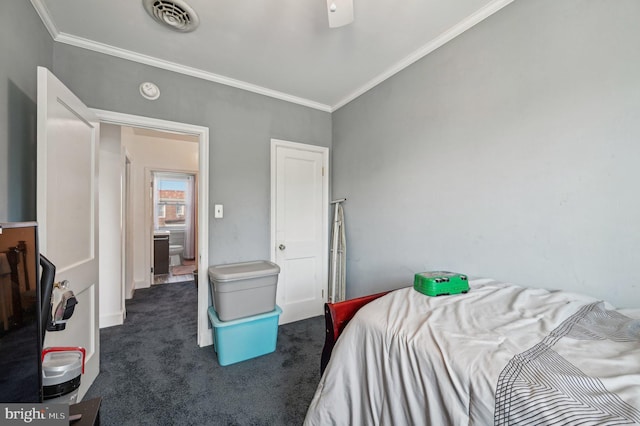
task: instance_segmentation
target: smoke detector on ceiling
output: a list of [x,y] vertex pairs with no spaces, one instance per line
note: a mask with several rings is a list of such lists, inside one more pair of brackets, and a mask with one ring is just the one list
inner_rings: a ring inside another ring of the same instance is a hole
[[181,32],[189,32],[195,30],[199,24],[199,19],[195,11],[183,0],[143,0],[143,5],[145,9],[153,19],[165,26],[173,30]]
[[140,93],[145,99],[150,100],[157,100],[160,96],[160,91],[157,85],[151,82],[144,82],[140,84],[139,89]]

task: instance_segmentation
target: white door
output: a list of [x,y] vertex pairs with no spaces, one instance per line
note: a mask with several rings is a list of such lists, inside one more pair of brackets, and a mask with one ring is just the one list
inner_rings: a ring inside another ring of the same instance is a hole
[[280,266],[281,270],[278,282],[276,302],[283,310],[280,320],[281,324],[299,320],[322,314],[327,282],[328,207],[328,173],[327,166],[328,148],[276,140],[272,140],[271,156],[272,160],[272,260]]
[[56,267],[56,282],[67,280],[78,301],[73,315],[63,331],[47,332],[44,347],[63,346],[80,346],[86,349],[86,362],[78,397],[82,398],[99,373],[98,269],[97,162],[99,134],[99,125],[93,113],[46,68],[38,67],[37,148],[37,217],[39,225],[40,250]]

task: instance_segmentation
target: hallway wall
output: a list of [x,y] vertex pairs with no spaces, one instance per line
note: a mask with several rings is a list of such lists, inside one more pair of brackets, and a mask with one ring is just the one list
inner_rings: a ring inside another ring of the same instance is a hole
[[123,278],[122,263],[122,239],[123,223],[122,200],[123,180],[121,130],[120,126],[101,124],[100,129],[99,181],[99,267],[100,271],[99,280],[99,324],[100,328],[123,324],[125,310],[122,283]]

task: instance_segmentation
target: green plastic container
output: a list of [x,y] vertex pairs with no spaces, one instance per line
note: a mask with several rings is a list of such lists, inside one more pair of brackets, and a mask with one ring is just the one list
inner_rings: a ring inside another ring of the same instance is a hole
[[414,279],[414,289],[419,292],[426,295],[431,296],[450,295],[464,293],[469,291],[468,277],[466,275],[452,272],[442,271],[432,271],[428,272],[416,273]]

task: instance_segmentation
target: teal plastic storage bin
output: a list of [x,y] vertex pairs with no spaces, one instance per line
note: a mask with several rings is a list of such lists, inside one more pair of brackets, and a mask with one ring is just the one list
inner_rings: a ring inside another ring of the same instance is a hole
[[267,354],[275,351],[276,347],[279,317],[282,311],[277,304],[274,311],[257,315],[229,321],[221,321],[212,306],[208,310],[209,318],[213,327],[214,347],[217,354],[219,365],[225,366]]

